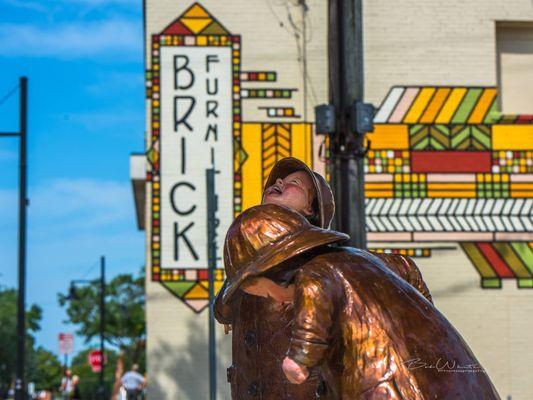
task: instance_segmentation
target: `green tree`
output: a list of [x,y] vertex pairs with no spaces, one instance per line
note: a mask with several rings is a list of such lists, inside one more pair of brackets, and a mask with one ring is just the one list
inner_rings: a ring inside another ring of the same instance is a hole
[[[145,360],[145,323],[144,304],[145,300],[144,281],[144,267],[138,276],[127,274],[117,275],[106,285],[105,302],[106,309],[104,338],[107,344],[123,352],[126,366],[134,362],[139,364],[144,371]],[[59,304],[66,307],[69,322],[78,326],[76,333],[84,338],[87,345],[100,337],[100,287],[99,280],[95,280],[92,284],[77,287],[75,291],[75,299],[69,299],[67,295],[58,294]]]
[[37,347],[33,352],[31,352],[28,358],[28,382],[34,382],[37,389],[57,390],[60,384],[60,382],[63,372],[63,365],[55,354],[41,347]]
[[[54,354],[40,347],[35,348],[35,342],[34,333],[40,330],[40,323],[42,316],[42,309],[36,305],[32,305],[27,308],[25,317],[26,321],[26,357],[27,361],[26,376],[26,380],[34,382],[37,389],[53,387],[59,384],[61,376],[61,364]],[[17,312],[17,294],[16,289],[0,288],[0,393],[5,392],[13,382],[15,376],[16,364],[16,342],[17,336],[16,332]]]

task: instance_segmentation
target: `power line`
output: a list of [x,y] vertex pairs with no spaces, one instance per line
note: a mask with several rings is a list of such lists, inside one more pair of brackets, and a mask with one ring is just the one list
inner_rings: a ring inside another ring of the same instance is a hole
[[2,106],[6,100],[7,101],[19,88],[19,84],[16,85],[16,86],[12,88],[9,92],[0,99],[0,106]]
[[87,277],[93,270],[97,265],[98,267],[98,261],[96,261],[91,265],[90,265],[88,269],[87,269],[85,273],[80,279],[83,279]]

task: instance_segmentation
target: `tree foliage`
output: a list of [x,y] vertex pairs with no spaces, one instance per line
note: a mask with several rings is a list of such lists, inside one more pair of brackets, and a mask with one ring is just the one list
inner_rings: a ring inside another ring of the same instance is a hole
[[[111,393],[117,364],[118,353],[121,352],[125,365],[129,366],[134,363],[139,364],[141,370],[145,370],[145,324],[144,303],[145,299],[144,280],[144,267],[138,276],[127,274],[118,275],[106,284],[105,299],[105,328],[104,337],[106,346],[105,355],[105,378],[106,393]],[[99,386],[99,373],[94,373],[88,362],[88,354],[99,347],[100,331],[100,280],[94,280],[88,284],[76,286],[74,293],[64,294],[58,294],[59,305],[65,307],[68,318],[67,322],[77,326],[76,333],[84,338],[87,348],[78,353],[72,360],[71,367],[73,374],[80,376],[80,391],[83,398],[97,398]]]
[[[105,318],[105,338],[106,342],[120,349],[130,349],[141,343],[144,344],[145,334],[144,307],[144,275],[135,277],[130,274],[118,275],[106,285],[105,302],[106,313]],[[67,307],[68,322],[78,326],[76,333],[85,338],[86,344],[100,337],[100,280],[94,280],[91,284],[77,287],[75,291],[75,299],[69,299],[67,295],[59,294],[59,305]]]
[[[145,297],[143,268],[140,274],[135,277],[130,274],[117,275],[106,285],[105,304],[106,311],[105,318],[105,331],[104,336],[106,343],[118,349],[124,353],[126,360],[137,363],[144,367],[145,323],[144,305]],[[100,285],[99,280],[95,280],[91,284],[77,287],[75,291],[75,299],[69,299],[67,295],[62,294],[58,295],[60,305],[66,307],[69,322],[77,325],[77,334],[85,338],[87,345],[100,337]]]
[[[55,355],[41,347],[35,348],[35,342],[34,333],[40,330],[40,323],[42,316],[42,309],[35,305],[30,305],[26,311],[25,317],[27,330],[26,339],[26,358],[27,362],[26,375],[27,382],[34,382],[37,389],[51,388],[59,385],[62,372],[61,363]],[[14,381],[16,366],[16,347],[17,335],[16,331],[17,315],[17,293],[15,289],[0,288],[0,392],[5,392]]]
[[34,382],[37,389],[55,390],[59,387],[64,367],[61,362],[55,354],[41,347],[38,347],[28,355],[28,382]]

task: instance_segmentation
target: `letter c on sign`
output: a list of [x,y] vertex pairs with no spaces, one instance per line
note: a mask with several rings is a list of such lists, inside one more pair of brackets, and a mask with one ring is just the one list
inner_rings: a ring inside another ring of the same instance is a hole
[[175,199],[177,189],[181,186],[184,186],[188,188],[193,191],[197,190],[196,189],[195,186],[190,183],[186,182],[179,182],[173,186],[170,192],[170,200],[172,208],[176,213],[182,216],[185,216],[190,214],[193,213],[196,208],[196,205],[192,205],[188,210],[184,211],[180,211],[177,206],[176,197]]

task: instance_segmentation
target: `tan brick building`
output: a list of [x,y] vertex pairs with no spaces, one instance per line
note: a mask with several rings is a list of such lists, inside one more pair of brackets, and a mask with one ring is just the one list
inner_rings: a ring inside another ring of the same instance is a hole
[[[414,255],[433,295],[436,305],[461,333],[491,377],[502,398],[533,399],[531,372],[533,317],[533,117],[533,53],[533,4],[530,0],[463,1],[366,0],[364,4],[365,100],[379,106],[367,161],[366,186],[369,248]],[[319,149],[323,138],[313,135],[313,106],[327,102],[327,0],[205,0],[197,4],[191,1],[145,0],[145,45],[147,93],[146,155],[131,157],[139,226],[146,231],[148,371],[150,399],[207,399],[208,383],[205,169],[214,163],[221,172],[217,177],[221,241],[234,215],[260,201],[260,190],[274,160],[292,154],[323,172],[325,167]],[[217,330],[219,398],[230,398],[224,370],[230,363],[230,337]],[[217,290],[223,278],[222,268],[217,274]]]

